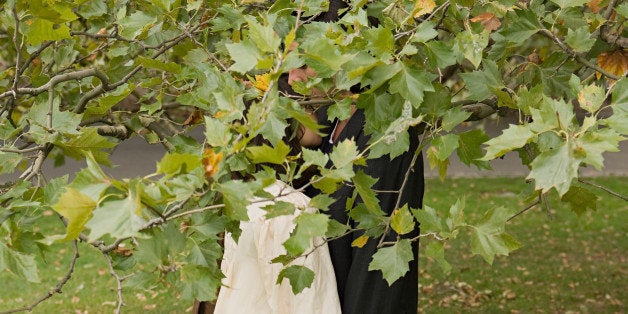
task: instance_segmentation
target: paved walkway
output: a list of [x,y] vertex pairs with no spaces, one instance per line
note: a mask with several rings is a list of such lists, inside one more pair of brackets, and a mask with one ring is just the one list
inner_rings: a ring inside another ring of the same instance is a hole
[[[119,145],[110,157],[113,165],[117,165],[112,168],[104,168],[105,172],[117,178],[131,177],[145,175],[155,171],[157,163],[166,151],[161,145],[150,145],[146,143],[139,137],[134,137]],[[527,176],[529,170],[521,164],[516,154],[510,152],[502,159],[495,160],[490,163],[494,170],[484,170],[480,171],[474,166],[468,167],[459,161],[455,155],[451,159],[447,177],[488,177],[511,176]],[[605,154],[605,167],[602,171],[598,171],[591,167],[581,168],[581,176],[628,176],[628,141],[624,141],[620,146],[620,152],[610,153]],[[84,167],[84,162],[79,162],[67,157],[64,167],[52,167],[52,160],[47,160],[44,166],[44,172],[47,178],[52,178],[77,171],[80,167]],[[502,120],[497,123],[491,120],[485,120],[481,123],[487,132],[492,135],[500,134],[500,128],[507,127],[507,121]],[[437,169],[430,169],[426,159],[425,163],[426,177],[438,177]],[[202,138],[202,130],[198,128],[192,131],[192,135],[197,138]],[[0,178],[0,184],[11,178],[3,174]],[[467,124],[467,128],[479,127],[479,124]]]

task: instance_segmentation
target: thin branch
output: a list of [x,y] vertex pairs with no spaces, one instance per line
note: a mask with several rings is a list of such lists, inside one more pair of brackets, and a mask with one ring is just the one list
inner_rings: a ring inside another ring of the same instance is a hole
[[117,314],[121,313],[121,308],[126,305],[125,304],[123,299],[122,288],[123,290],[122,283],[126,278],[127,277],[120,277],[115,271],[113,267],[113,262],[111,258],[108,253],[103,253],[104,256],[107,261],[109,267],[110,273],[116,280],[117,284],[117,305],[116,310],[113,312]]
[[509,218],[508,217],[507,222],[509,222],[515,218],[529,210],[537,205],[541,204],[541,197],[540,195],[536,202],[533,203],[527,206]]
[[541,194],[539,197],[542,199],[543,203],[543,207],[545,208],[546,214],[549,220],[553,220],[553,216],[551,212],[551,209],[548,198],[547,197],[545,194]]
[[23,149],[19,149],[5,148],[0,147],[0,152],[15,153],[21,154],[33,152],[40,150],[44,148],[44,146],[37,146],[35,147]]
[[615,80],[619,80],[621,77],[613,74],[603,69],[597,65],[592,63],[581,55],[577,53],[570,48],[559,39],[554,33],[549,30],[545,28],[540,28],[539,33],[551,39],[565,52],[570,55],[583,65],[591,69],[595,70],[608,77]]
[[587,181],[584,180],[580,178],[579,177],[578,181],[584,184],[586,184],[595,187],[604,191],[611,195],[619,198],[625,201],[628,201],[628,197],[627,197],[616,192],[610,189],[600,185]]
[[15,313],[25,311],[31,311],[37,306],[44,301],[52,297],[53,295],[62,293],[62,289],[64,286],[70,279],[74,271],[77,259],[79,258],[78,241],[74,240],[73,243],[74,254],[71,260],[69,265],[68,270],[64,276],[59,281],[48,293],[39,299],[29,306],[2,312],[0,314],[4,314]]

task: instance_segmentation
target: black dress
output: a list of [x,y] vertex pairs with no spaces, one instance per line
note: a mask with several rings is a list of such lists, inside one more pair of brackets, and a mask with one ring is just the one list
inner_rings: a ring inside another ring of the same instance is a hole
[[[379,239],[371,239],[362,248],[352,247],[351,243],[362,234],[354,233],[328,243],[336,277],[342,310],[344,314],[361,313],[416,313],[418,305],[418,242],[413,243],[414,260],[410,264],[410,271],[390,286],[383,278],[381,271],[368,271],[368,266],[376,249]],[[367,174],[378,179],[372,189],[379,191],[392,191],[399,190],[412,159],[413,154],[418,146],[417,136],[411,136],[409,151],[391,160],[387,154],[379,158],[367,160],[367,165],[360,168]],[[423,161],[420,157],[416,162],[401,195],[401,206],[406,204],[411,208],[421,208],[424,188]],[[357,110],[337,138],[336,143],[352,138],[356,141],[359,151],[364,150],[370,137],[363,133],[365,118],[363,110]],[[345,209],[346,199],[352,195],[353,187],[344,185],[333,194],[337,201],[329,209],[330,216],[343,224],[350,220]],[[323,132],[330,135],[323,139],[322,151],[330,152],[334,144],[329,141],[335,123],[327,120],[326,110],[322,107],[318,114],[319,124],[326,126]],[[382,210],[390,215],[396,205],[398,193],[377,193]],[[398,237],[392,230],[387,238],[393,241]],[[403,236],[410,237],[418,235],[418,230]]]

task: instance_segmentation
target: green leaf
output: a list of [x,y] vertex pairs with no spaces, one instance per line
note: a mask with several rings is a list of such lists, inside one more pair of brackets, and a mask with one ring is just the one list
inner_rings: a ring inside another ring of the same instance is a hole
[[452,130],[461,123],[471,116],[471,112],[466,111],[459,107],[454,107],[446,112],[442,117],[441,126],[444,130],[448,132]]
[[506,255],[522,246],[522,245],[509,235],[505,233],[505,226],[506,220],[512,215],[509,211],[501,207],[487,211],[477,225],[472,227],[471,249],[474,254],[481,255],[487,263],[492,264],[496,254]]
[[364,38],[367,43],[366,49],[370,51],[375,57],[384,61],[389,60],[392,52],[393,52],[394,48],[395,39],[390,29],[380,26],[376,28],[367,28],[364,34]]
[[255,20],[252,16],[245,16],[245,19],[249,26],[248,30],[249,32],[248,38],[254,43],[260,51],[265,52],[274,52],[278,47],[281,42],[281,38],[276,34],[273,28],[273,25],[262,25]]
[[488,44],[490,32],[486,30],[479,34],[472,33],[471,31],[466,31],[459,33],[456,37],[456,41],[459,48],[465,58],[471,62],[476,69],[479,66],[483,59],[483,54],[484,50]]
[[458,134],[459,135],[459,139],[457,151],[457,155],[462,162],[468,166],[474,164],[479,169],[491,169],[490,164],[484,160],[478,160],[484,155],[481,146],[482,144],[489,140],[489,136],[481,129],[476,129]]
[[304,266],[298,265],[291,265],[281,270],[277,279],[277,284],[281,284],[282,280],[287,278],[289,281],[292,288],[292,292],[296,295],[303,291],[306,288],[310,288],[313,282],[315,274],[312,270]]
[[356,190],[360,196],[362,201],[369,211],[379,212],[381,210],[378,199],[375,193],[372,189],[372,187],[378,180],[366,174],[360,169],[353,178],[353,182]]
[[561,201],[569,203],[573,212],[580,216],[584,213],[589,209],[596,211],[597,209],[597,202],[599,197],[590,191],[589,189],[577,186],[571,186],[568,192],[561,197]]
[[449,158],[450,155],[458,148],[459,142],[459,136],[455,134],[447,134],[436,138],[432,140],[429,150],[433,152],[434,155],[438,160],[443,161]]
[[54,142],[66,155],[79,160],[84,158],[87,152],[91,153],[97,162],[106,165],[110,165],[109,154],[102,150],[114,147],[116,144],[110,141],[106,138],[98,134],[97,127],[86,127],[81,129],[81,133],[78,136],[74,137],[67,141],[62,141],[58,140]]
[[576,140],[576,147],[574,148],[576,157],[580,157],[584,162],[593,166],[598,170],[602,170],[604,161],[603,152],[615,152],[619,151],[619,142],[626,139],[625,138],[612,129],[604,128],[596,130],[593,132],[588,132],[583,136]]
[[572,144],[568,142],[563,142],[557,148],[542,153],[533,160],[531,164],[531,170],[526,179],[535,179],[535,189],[540,190],[544,193],[555,187],[561,197],[569,190],[572,180],[578,176],[577,172],[579,167],[580,161],[574,157]]
[[263,163],[282,164],[285,162],[286,158],[290,152],[290,147],[283,141],[278,141],[274,148],[265,144],[261,146],[247,147],[246,152],[248,158],[254,163]]
[[181,298],[190,302],[194,300],[212,302],[216,297],[216,292],[221,284],[220,280],[223,277],[218,268],[207,267],[190,264],[184,264],[181,268],[180,277],[180,281],[177,282],[177,287],[180,291]]
[[25,30],[26,39],[28,43],[34,46],[38,45],[45,41],[56,41],[68,38],[70,38],[70,29],[65,23],[57,24],[48,20],[41,19],[35,18],[29,26]]
[[499,69],[497,65],[494,61],[488,59],[483,62],[483,69],[480,71],[475,71],[471,73],[461,73],[460,75],[463,79],[471,95],[470,99],[478,101],[481,101],[492,97],[492,90],[498,90],[504,87]]
[[420,224],[421,234],[433,233],[440,233],[446,230],[445,225],[442,218],[438,216],[436,210],[430,206],[424,205],[422,209],[413,209],[412,212],[415,217]]
[[368,271],[381,270],[383,277],[387,282],[390,285],[407,273],[409,269],[409,262],[414,259],[410,240],[406,239],[402,239],[397,243],[389,247],[380,248],[373,256],[373,258],[369,265]]
[[389,90],[393,93],[399,93],[401,96],[410,101],[415,108],[419,107],[423,101],[424,92],[429,91],[435,91],[431,83],[434,76],[423,70],[414,69],[405,64],[403,64],[401,71],[390,80]]
[[615,8],[615,10],[616,12],[625,18],[628,18],[628,3],[623,3],[619,5]]
[[0,242],[0,271],[8,270],[10,272],[32,283],[40,283],[40,279],[38,273],[37,265],[35,261],[34,256],[25,254],[14,250],[5,245],[3,242]]
[[92,212],[96,207],[97,203],[90,197],[72,188],[66,188],[66,191],[60,196],[58,202],[51,207],[61,215],[65,217],[68,221],[66,235],[61,240],[72,240],[77,239],[79,235],[83,230],[86,224],[92,218]]
[[137,235],[139,231],[146,223],[145,219],[141,218],[142,206],[139,193],[139,181],[132,181],[129,185],[129,189],[127,197],[123,199],[104,199],[93,212],[93,216],[86,225],[91,230],[89,237],[91,241],[97,240],[108,233],[113,239],[119,239]]
[[310,199],[309,206],[310,207],[319,209],[323,211],[327,211],[328,210],[330,205],[334,203],[336,200],[332,197],[328,195],[324,194],[319,194]]
[[177,174],[182,173],[188,173],[197,168],[201,166],[201,157],[198,155],[186,153],[183,154],[179,153],[166,153],[162,159],[157,164],[157,173],[161,174],[165,174],[167,177],[171,177]]
[[317,72],[317,77],[324,78],[331,77],[340,70],[342,66],[353,58],[355,54],[341,53],[337,46],[324,36],[316,36],[305,41],[300,47],[303,51],[304,58],[307,65]]
[[323,237],[327,231],[329,216],[324,214],[310,213],[305,212],[298,215],[295,219],[296,227],[291,234],[289,239],[284,242],[283,244],[289,254],[295,256],[301,255],[309,249],[312,245],[312,239],[315,237]]
[[157,60],[140,56],[137,59],[142,66],[149,69],[155,69],[171,73],[177,74],[181,73],[181,66],[174,62],[164,62]]
[[486,149],[486,155],[480,160],[487,161],[497,158],[514,149],[522,147],[532,139],[535,135],[528,127],[524,126],[511,124],[508,129],[504,130],[502,134],[484,143],[489,146]]
[[108,112],[113,106],[117,104],[124,99],[133,91],[134,87],[133,85],[123,84],[115,90],[106,94],[106,96],[98,98],[87,106],[85,113],[87,115],[102,115]]
[[591,1],[587,0],[552,0],[550,1],[556,4],[562,9],[573,7],[581,6]]
[[339,143],[335,146],[333,150],[330,154],[330,158],[333,163],[334,167],[343,173],[343,178],[348,181],[353,174],[353,161],[357,158],[358,154],[357,146],[355,142],[351,140],[346,140]]
[[499,33],[503,39],[510,43],[517,44],[517,45],[521,44],[531,36],[538,32],[541,26],[534,11],[532,10],[514,10],[509,12],[508,12],[502,24],[502,28]]
[[119,34],[124,37],[130,39],[135,39],[141,35],[145,33],[154,26],[157,21],[157,17],[150,15],[143,11],[138,10],[132,14],[124,17],[118,20],[119,30]]
[[444,158],[446,159],[442,160],[438,157],[438,153],[437,149],[433,146],[428,149],[427,153],[427,157],[430,168],[431,169],[437,168],[439,173],[439,179],[444,180],[446,176],[447,169],[449,164],[449,158]]
[[431,41],[425,44],[425,51],[427,58],[431,65],[440,68],[444,68],[451,65],[455,64],[457,59],[457,46],[452,47],[451,45],[445,42],[439,41]]
[[204,134],[208,144],[214,147],[223,147],[227,146],[230,141],[232,137],[229,127],[220,120],[205,116],[205,130]]
[[14,172],[16,168],[24,159],[21,154],[13,153],[0,152],[0,174],[6,174]]
[[415,230],[415,224],[414,219],[408,208],[406,203],[404,206],[398,209],[395,209],[391,215],[391,219],[390,226],[397,234],[401,235],[409,233]]
[[594,46],[596,39],[592,38],[587,26],[583,26],[575,30],[569,29],[567,34],[565,38],[565,42],[576,52],[587,52]]
[[243,221],[248,221],[248,218],[246,206],[248,206],[253,195],[257,187],[255,183],[240,181],[242,180],[232,180],[217,185],[216,190],[221,193],[222,193],[226,211],[225,214],[231,219]]
[[290,215],[295,213],[296,208],[294,204],[289,202],[277,201],[273,203],[265,206],[263,208],[266,212],[265,217],[268,219],[284,215]]
[[434,29],[436,25],[433,21],[425,21],[420,23],[415,32],[412,38],[412,42],[419,42],[424,43],[434,38],[438,35],[438,32]]
[[311,150],[303,147],[302,151],[304,162],[307,164],[312,164],[321,167],[325,167],[329,159],[328,155],[319,150]]
[[452,267],[447,261],[444,256],[444,243],[439,241],[431,241],[426,245],[425,250],[425,255],[426,257],[434,259],[441,269],[444,274],[450,274]]

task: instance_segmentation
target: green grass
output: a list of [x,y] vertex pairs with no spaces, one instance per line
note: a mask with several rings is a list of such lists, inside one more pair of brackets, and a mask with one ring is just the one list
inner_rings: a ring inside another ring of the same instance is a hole
[[[477,256],[471,256],[464,233],[449,245],[446,256],[454,268],[449,275],[444,275],[434,262],[423,256],[420,260],[420,298],[419,311],[427,313],[609,313],[623,313],[628,299],[627,266],[628,258],[628,203],[599,191],[595,192],[601,197],[597,211],[587,213],[578,218],[568,207],[552,202],[551,221],[543,209],[537,206],[509,223],[506,229],[525,245],[508,257],[497,257],[492,267]],[[112,313],[117,299],[115,282],[110,276],[107,264],[98,251],[82,243],[73,277],[63,289],[63,293],[52,297],[35,308],[34,313]],[[493,179],[455,179],[442,182],[432,179],[427,181],[425,204],[444,211],[460,196],[466,196],[466,215],[469,220],[477,219],[486,210],[493,206],[505,206],[513,208],[524,208],[523,199],[526,187],[522,179],[497,178]],[[47,261],[40,264],[41,284],[28,284],[7,273],[0,273],[0,312],[30,304],[49,291],[66,272],[72,252],[72,244],[56,244],[45,256]],[[124,295],[126,313],[184,313],[190,311],[192,304],[178,300],[169,288],[155,287],[144,291],[127,290]],[[628,191],[628,177],[591,178],[591,180],[624,194]],[[58,224],[53,216],[41,228],[48,228]]]
[[[620,313],[625,311],[625,304],[628,300],[628,282],[626,278],[628,255],[628,203],[601,191],[595,191],[601,198],[595,212],[588,212],[579,217],[572,212],[568,206],[551,202],[550,220],[546,211],[540,207],[535,207],[511,221],[507,226],[507,231],[525,245],[507,257],[497,257],[491,267],[478,256],[471,256],[467,239],[461,237],[452,243],[445,255],[454,268],[449,275],[444,275],[434,262],[424,257],[420,257],[420,311],[428,313],[567,313]],[[477,219],[487,208],[500,206],[525,208],[526,204],[522,202],[525,185],[521,179],[499,178],[495,179],[461,179],[444,181],[432,180],[427,182],[425,204],[440,209],[460,196],[466,196],[466,209],[469,219]],[[590,180],[624,194],[628,191],[628,177],[609,177]]]

